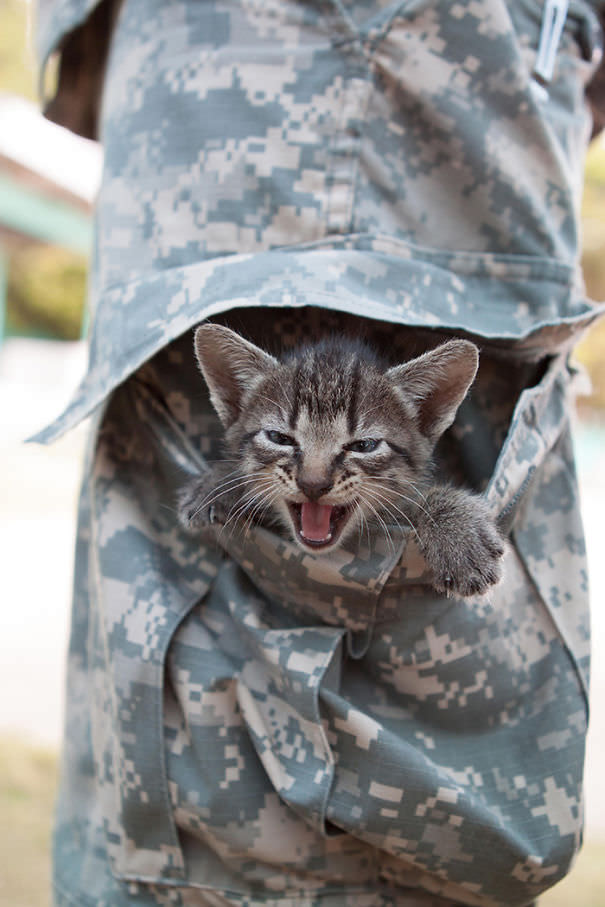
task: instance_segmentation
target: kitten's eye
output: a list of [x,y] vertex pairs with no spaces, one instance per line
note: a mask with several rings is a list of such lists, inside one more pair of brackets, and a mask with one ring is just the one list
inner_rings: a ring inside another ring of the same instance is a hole
[[357,453],[370,453],[376,450],[382,440],[368,438],[354,441],[346,445],[346,450]]
[[265,434],[268,440],[272,443],[281,446],[290,446],[294,447],[296,444],[295,439],[288,435],[275,430],[266,430]]

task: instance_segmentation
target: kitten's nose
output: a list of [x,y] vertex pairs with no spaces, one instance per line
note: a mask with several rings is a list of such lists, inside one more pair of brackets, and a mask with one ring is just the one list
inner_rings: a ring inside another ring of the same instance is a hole
[[299,488],[306,496],[310,500],[317,500],[330,491],[333,484],[331,480],[325,477],[317,478],[310,478],[298,477],[297,482]]

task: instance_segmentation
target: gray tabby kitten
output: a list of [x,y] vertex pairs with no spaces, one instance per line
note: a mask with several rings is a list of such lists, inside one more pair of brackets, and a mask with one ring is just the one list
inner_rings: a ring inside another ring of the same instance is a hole
[[296,350],[278,360],[224,326],[205,323],[195,334],[195,351],[214,406],[225,429],[229,461],[219,463],[187,485],[179,494],[179,521],[189,530],[201,530],[213,525],[235,526],[238,521],[276,522],[304,551],[326,555],[355,532],[369,531],[370,524],[389,535],[398,528],[412,526],[438,591],[464,596],[482,593],[500,579],[500,562],[504,551],[502,539],[483,499],[467,491],[431,481],[432,452],[437,441],[451,423],[477,372],[478,348],[465,340],[453,340],[396,367],[386,367],[364,343],[331,338]]

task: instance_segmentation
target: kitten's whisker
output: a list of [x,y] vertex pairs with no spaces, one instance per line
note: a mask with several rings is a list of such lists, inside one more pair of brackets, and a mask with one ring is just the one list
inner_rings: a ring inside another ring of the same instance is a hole
[[358,531],[358,543],[361,544],[362,535],[363,531],[363,511],[362,511],[358,501],[356,501],[354,507],[357,515]]
[[361,542],[364,526],[366,530],[368,541],[368,547],[371,548],[371,540],[369,528],[369,524],[365,517],[365,515],[359,501],[355,500],[355,508],[359,515],[359,540],[361,544]]
[[428,503],[426,496],[420,491],[416,485],[408,480],[407,484],[414,490],[419,497],[423,500],[425,504]]
[[273,491],[277,492],[279,488],[273,477],[267,476],[264,482],[259,484],[253,491],[247,492],[245,498],[242,502],[246,508],[252,506],[257,507],[255,502],[262,498],[262,496],[269,492]]
[[264,394],[259,394],[259,397],[265,400],[273,406],[277,407],[280,411],[285,422],[288,423],[289,421],[289,417],[287,412],[283,406],[275,400]]
[[[225,483],[238,477],[242,475],[239,468],[235,468],[223,476],[220,484],[212,489],[214,491],[217,487],[220,488]],[[204,478],[204,473],[200,473],[200,475],[193,481],[199,482]]]
[[[386,512],[386,515],[392,518],[396,525],[401,531],[401,526],[398,521],[393,510],[389,505],[389,500],[374,492],[366,492],[365,502],[369,504],[376,504],[377,507]],[[402,517],[406,514],[401,513]]]
[[232,522],[236,523],[240,516],[252,505],[258,500],[262,503],[263,498],[274,486],[274,482],[270,477],[266,477],[266,481],[262,484],[257,485],[254,493],[244,496],[244,499],[236,502],[231,509],[223,526],[221,532]]
[[218,493],[225,493],[226,490],[230,490],[231,486],[237,487],[239,483],[247,483],[254,480],[262,475],[261,472],[248,475],[244,475],[234,472],[229,475],[233,477],[227,478],[211,488],[203,499],[203,504],[207,501],[209,497]]
[[358,502],[357,499],[354,503],[354,509],[357,515],[358,540],[359,545],[361,542],[363,526],[361,516],[362,518],[362,511]]
[[287,388],[283,383],[280,388],[280,389],[284,396],[287,404],[291,412],[293,409],[292,402],[288,392]]
[[[250,513],[245,518],[242,527],[242,532],[247,535],[252,525],[254,522],[261,523],[263,517],[267,510],[278,496],[280,492],[276,491],[268,500],[262,500],[258,502]],[[235,532],[235,526],[233,530]]]
[[235,491],[239,488],[251,483],[256,482],[258,478],[264,476],[265,472],[261,472],[251,474],[247,476],[239,476],[228,480],[211,489],[199,503],[193,515],[197,516],[206,505],[209,506],[220,497],[228,493]]
[[[430,517],[431,516],[425,508],[418,504],[415,500],[410,498],[402,493],[398,492],[397,495],[398,499],[405,501],[415,506],[419,511],[423,512],[426,516]],[[395,503],[392,501],[390,502],[396,507]],[[381,487],[380,485],[375,487]],[[383,488],[382,490],[387,490]]]
[[[413,523],[405,513],[400,511],[397,509],[395,510],[405,519],[415,536],[420,544],[420,537]],[[403,529],[396,516],[392,509],[389,507],[388,503],[382,504],[397,525],[400,531],[403,532]]]
[[273,487],[273,481],[270,477],[266,477],[264,481],[257,482],[254,488],[246,492],[243,496],[234,503],[229,512],[228,519],[239,516],[239,512],[247,509],[252,505],[268,491]]
[[[243,495],[237,497],[231,506],[228,516],[232,514],[241,506],[247,506],[247,503],[250,499],[250,495],[253,491],[255,494],[261,480],[255,478],[253,481],[254,485],[254,489],[249,489],[244,491]],[[217,497],[237,489],[240,486],[235,486],[234,490],[231,488],[220,493]],[[252,484],[250,483],[242,483],[242,487],[245,484]]]
[[366,496],[366,500],[372,500],[376,503],[392,517],[401,531],[401,526],[395,515],[397,513],[405,519],[415,532],[415,528],[412,522],[406,513],[399,508],[395,503],[385,496],[376,491],[375,485],[370,488],[365,488]]
[[365,526],[366,534],[367,534],[368,544],[369,548],[371,548],[371,536],[369,522],[366,518],[362,507],[358,504],[361,516],[362,522]]
[[[283,394],[285,398],[288,405],[291,405],[291,401],[286,387],[282,384],[280,387],[280,390]],[[276,403],[277,402],[270,399],[272,398],[270,398],[265,395],[264,398],[268,400],[272,403]],[[278,405],[280,404],[275,404]]]
[[252,522],[255,521],[262,522],[263,519],[268,509],[279,496],[280,492],[280,488],[277,488],[269,499],[264,502],[262,500],[258,503],[250,514],[247,521],[247,528],[249,528]]
[[[384,491],[395,493],[400,498],[408,502],[416,507],[430,519],[434,521],[429,511],[415,500],[407,496],[397,489],[396,488],[383,485],[374,477],[366,477],[365,484],[371,485],[374,488],[378,488]],[[394,502],[390,502],[395,506]]]
[[365,419],[370,415],[376,411],[384,408],[384,404],[381,402],[359,414],[357,418],[357,423],[358,425]]
[[[236,473],[240,473],[240,468],[241,464],[234,469],[224,475],[223,478],[226,479],[236,474]],[[221,460],[214,461],[212,465],[216,466],[217,465],[221,465],[225,462],[240,462],[235,459],[231,461]]]
[[222,488],[233,482],[246,481],[261,477],[265,474],[265,470],[259,470],[258,472],[250,473],[243,473],[235,470],[226,477],[225,476],[225,481],[222,482],[212,490],[217,490]]
[[382,502],[382,506],[393,518],[398,527],[402,532],[402,527],[394,514],[397,513],[404,518],[414,533],[420,543],[420,539],[417,530],[413,523],[406,513],[399,508],[391,501],[380,494],[370,491],[369,493],[374,494],[374,498],[379,500]]
[[394,554],[395,552],[395,547],[392,539],[391,534],[387,525],[371,502],[364,495],[360,495],[365,504],[372,510],[380,524],[382,525],[390,547]]

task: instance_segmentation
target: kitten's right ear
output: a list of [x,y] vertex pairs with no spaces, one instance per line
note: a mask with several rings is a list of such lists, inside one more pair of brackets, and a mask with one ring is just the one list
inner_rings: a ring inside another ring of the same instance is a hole
[[237,421],[241,413],[243,396],[271,371],[279,365],[278,361],[228,328],[217,324],[204,324],[197,329],[194,339],[195,351],[198,363],[209,389],[211,401],[223,425],[227,428]]
[[461,339],[456,339],[445,343],[404,364],[391,368],[386,374],[403,395],[412,403],[417,413],[419,429],[433,444],[453,422],[457,411],[475,377],[478,367],[478,348],[471,342]]

